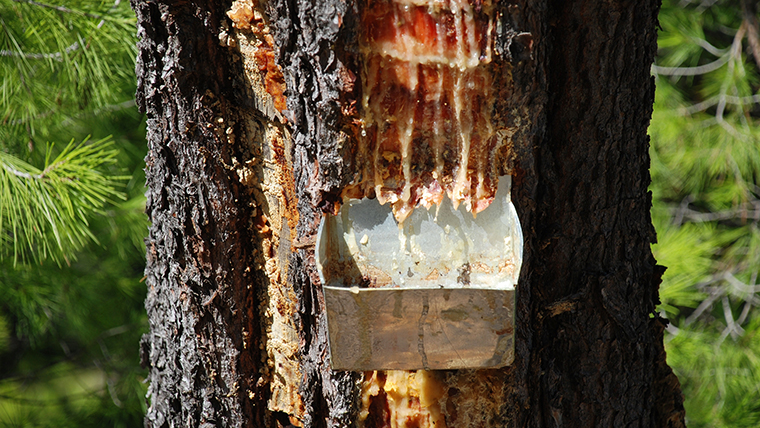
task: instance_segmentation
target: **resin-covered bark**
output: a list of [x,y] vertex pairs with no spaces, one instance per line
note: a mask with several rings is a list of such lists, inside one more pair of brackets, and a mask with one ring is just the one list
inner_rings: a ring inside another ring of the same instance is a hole
[[346,188],[344,194],[353,197],[377,197],[380,203],[391,203],[397,219],[402,222],[417,205],[428,207],[440,204],[446,194],[456,207],[461,203],[474,213],[483,211],[493,199],[500,173],[506,173],[497,153],[506,146],[505,134],[492,119],[494,73],[509,73],[509,69],[494,64],[495,9],[490,1],[457,1],[425,2],[410,0],[368,1],[360,4],[361,21],[359,39],[362,65],[361,134],[358,138],[356,182]]
[[[517,288],[514,364],[501,370],[341,373],[330,368],[323,296],[314,264],[314,240],[322,213],[336,211],[349,185],[365,192],[377,191],[374,173],[364,177],[365,162],[358,159],[362,132],[390,121],[370,119],[363,110],[364,88],[388,89],[366,84],[365,59],[385,35],[363,39],[362,12],[368,4],[341,0],[240,0],[245,10],[227,15],[232,3],[168,1],[134,1],[140,35],[137,102],[148,116],[148,211],[152,219],[146,273],[150,330],[143,342],[143,359],[150,368],[147,426],[195,426],[422,427],[683,426],[683,409],[677,380],[666,364],[662,341],[663,322],[654,311],[661,269],[656,267],[649,246],[654,237],[649,216],[647,126],[653,99],[653,82],[648,71],[655,51],[657,2],[517,1],[465,2],[493,21],[491,62],[478,58],[475,75],[489,69],[489,99],[468,104],[491,105],[489,123],[508,148],[488,168],[513,174],[512,196],[525,236],[524,262]],[[425,66],[417,66],[417,91],[406,91],[424,106],[418,131],[428,139],[420,145],[429,177],[410,166],[409,200],[435,203],[432,174],[437,168],[434,99],[446,99],[448,87],[421,92]],[[437,1],[438,9],[418,13],[423,30],[460,3]],[[403,167],[395,174],[405,181],[381,185],[402,196],[406,182]],[[436,75],[455,82],[457,72],[435,64]],[[478,195],[472,180],[461,195]],[[411,88],[410,81],[396,77],[397,87]],[[452,165],[451,184],[459,176]],[[409,2],[410,11],[423,2]]]

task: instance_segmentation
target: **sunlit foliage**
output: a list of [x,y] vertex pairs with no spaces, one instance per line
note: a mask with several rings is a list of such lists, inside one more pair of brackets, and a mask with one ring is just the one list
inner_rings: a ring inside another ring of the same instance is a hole
[[0,427],[67,427],[140,426],[145,404],[144,370],[139,367],[139,337],[147,329],[143,306],[145,287],[140,281],[144,265],[143,239],[147,231],[143,192],[144,124],[134,105],[135,19],[127,1],[68,0],[64,1],[0,0],[0,221]]
[[659,54],[653,72],[657,82],[655,109],[650,131],[654,206],[652,211],[659,241],[654,250],[659,263],[668,267],[661,289],[661,310],[671,322],[666,340],[669,361],[682,383],[689,427],[760,427],[760,322],[758,273],[760,269],[760,186],[760,90],[758,22],[754,1],[666,0],[660,16]]

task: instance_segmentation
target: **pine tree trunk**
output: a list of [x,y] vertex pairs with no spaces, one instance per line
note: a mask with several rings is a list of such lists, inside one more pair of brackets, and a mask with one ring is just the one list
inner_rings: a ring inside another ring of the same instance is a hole
[[[391,401],[385,394],[367,395],[371,374],[330,370],[324,306],[314,262],[314,243],[321,212],[331,210],[353,165],[345,161],[342,109],[348,78],[357,67],[349,45],[357,24],[355,4],[337,0],[273,0],[262,6],[241,0],[228,16],[230,2],[132,1],[138,20],[138,103],[148,117],[147,210],[153,223],[146,243],[149,329],[141,345],[144,364],[150,368],[147,426],[348,426],[391,427]],[[658,2],[519,1],[498,3],[503,25],[498,43],[509,58],[514,85],[509,103],[523,120],[514,137],[516,154],[512,197],[524,229],[525,253],[517,294],[515,362],[504,369],[425,372],[429,384],[439,390],[434,407],[447,427],[495,427],[684,426],[680,385],[665,361],[663,330],[666,322],[655,313],[662,267],[656,266],[649,246],[655,236],[650,217],[648,129],[655,86],[649,70],[655,53]],[[430,419],[418,418],[406,426],[425,426]]]

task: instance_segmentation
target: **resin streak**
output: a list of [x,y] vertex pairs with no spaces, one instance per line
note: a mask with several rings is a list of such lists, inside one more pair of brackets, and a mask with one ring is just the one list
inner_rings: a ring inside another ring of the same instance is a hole
[[368,1],[363,5],[362,18],[361,50],[364,58],[362,108],[363,130],[357,155],[362,174],[348,191],[349,196],[376,196],[381,203],[391,203],[397,219],[402,222],[416,206],[438,205],[447,194],[456,207],[461,203],[474,213],[483,211],[493,199],[498,181],[494,158],[500,142],[491,123],[493,103],[491,70],[488,65],[492,59],[493,8],[490,2],[458,0],[424,1],[418,0]]

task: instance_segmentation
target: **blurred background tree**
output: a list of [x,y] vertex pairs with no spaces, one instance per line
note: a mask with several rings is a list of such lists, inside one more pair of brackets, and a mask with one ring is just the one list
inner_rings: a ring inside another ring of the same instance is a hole
[[657,81],[655,108],[650,130],[652,165],[653,218],[658,234],[658,244],[653,247],[658,262],[668,267],[661,289],[661,310],[671,323],[666,340],[668,360],[682,383],[688,425],[692,427],[760,427],[760,325],[758,273],[760,269],[760,188],[757,183],[760,178],[760,74],[760,44],[755,1],[665,0],[660,15],[659,55],[653,68]]
[[[143,213],[144,121],[134,106],[135,22],[127,2],[0,0],[0,335],[0,426],[141,426],[145,400],[138,354],[139,337],[146,329],[142,277],[147,220]],[[660,53],[653,71],[658,82],[652,129],[653,218],[660,242],[653,247],[659,263],[668,266],[661,289],[661,311],[671,322],[667,337],[668,360],[683,384],[689,427],[760,427],[760,321],[757,277],[760,270],[760,145],[759,44],[757,12],[749,1],[665,0],[661,14]]]
[[143,300],[144,237],[149,223],[143,212],[145,138],[144,121],[134,105],[135,19],[127,1],[68,0],[64,1],[0,0],[0,223],[0,426],[18,427],[39,426],[142,426],[145,403],[144,371],[139,367],[139,338],[147,328]]

